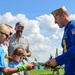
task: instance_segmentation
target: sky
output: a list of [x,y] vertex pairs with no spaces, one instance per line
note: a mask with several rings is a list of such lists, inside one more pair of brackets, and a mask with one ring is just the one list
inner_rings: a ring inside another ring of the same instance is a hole
[[[71,19],[75,19],[75,0],[1,0],[0,3],[0,23],[3,23],[8,24],[14,27],[16,23],[20,21],[24,23],[25,27],[23,35],[25,35],[29,40],[31,48],[32,56],[28,58],[29,60],[29,62],[33,62],[35,57],[36,59],[37,57],[38,62],[44,62],[48,60],[51,54],[54,58],[55,56],[56,49],[58,49],[58,53],[59,55],[62,54],[62,50],[63,50],[61,46],[61,42],[63,34],[64,28],[62,28],[60,29],[57,24],[54,23],[54,18],[51,13],[53,11],[58,8],[62,7],[64,5],[67,9],[69,11],[70,17]],[[13,32],[15,32],[14,30]]]

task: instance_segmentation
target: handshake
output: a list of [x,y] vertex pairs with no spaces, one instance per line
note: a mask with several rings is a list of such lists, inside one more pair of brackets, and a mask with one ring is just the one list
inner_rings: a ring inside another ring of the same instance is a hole
[[[55,58],[53,58],[49,60],[42,64],[39,65],[46,67],[44,68],[51,68],[49,67],[54,68],[57,66],[58,66],[58,64]],[[25,64],[21,66],[17,67],[19,71],[24,71],[25,69],[25,71],[34,69],[34,67],[35,65],[31,63],[26,63],[28,64]]]
[[43,64],[41,65],[44,66],[46,68],[51,68],[49,67],[54,68],[58,65],[58,64],[55,58],[53,58],[47,61]]

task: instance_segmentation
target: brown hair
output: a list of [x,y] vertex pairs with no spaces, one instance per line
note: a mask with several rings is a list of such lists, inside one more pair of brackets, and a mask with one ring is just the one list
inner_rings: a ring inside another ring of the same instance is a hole
[[19,47],[14,50],[13,55],[18,55],[19,56],[23,55],[24,51],[24,49],[20,47]]

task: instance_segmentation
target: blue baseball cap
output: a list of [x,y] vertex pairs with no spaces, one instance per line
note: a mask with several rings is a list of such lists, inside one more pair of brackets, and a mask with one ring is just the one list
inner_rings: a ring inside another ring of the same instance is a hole
[[24,27],[24,24],[21,22],[17,22],[15,26],[15,27],[20,26]]

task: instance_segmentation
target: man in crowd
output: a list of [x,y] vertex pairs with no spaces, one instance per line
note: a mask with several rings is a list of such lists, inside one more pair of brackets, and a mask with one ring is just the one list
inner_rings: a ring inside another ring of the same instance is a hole
[[4,50],[2,46],[2,44],[4,44],[7,40],[7,43],[10,36],[10,29],[8,29],[8,26],[4,24],[0,24],[0,75],[10,75],[14,73],[22,71],[29,70],[33,69],[34,65],[32,64],[25,64],[16,68],[7,68],[6,65],[4,54]]
[[[14,48],[21,47],[25,50],[23,62],[24,64],[25,62],[26,57],[30,57],[31,55],[30,47],[28,39],[26,37],[22,35],[23,33],[24,28],[24,24],[21,22],[17,22],[15,26],[15,32],[12,38],[10,39],[8,51],[9,56],[11,56],[13,52],[13,50],[14,50],[16,49]],[[29,72],[27,71],[25,71],[25,75],[29,75]]]

